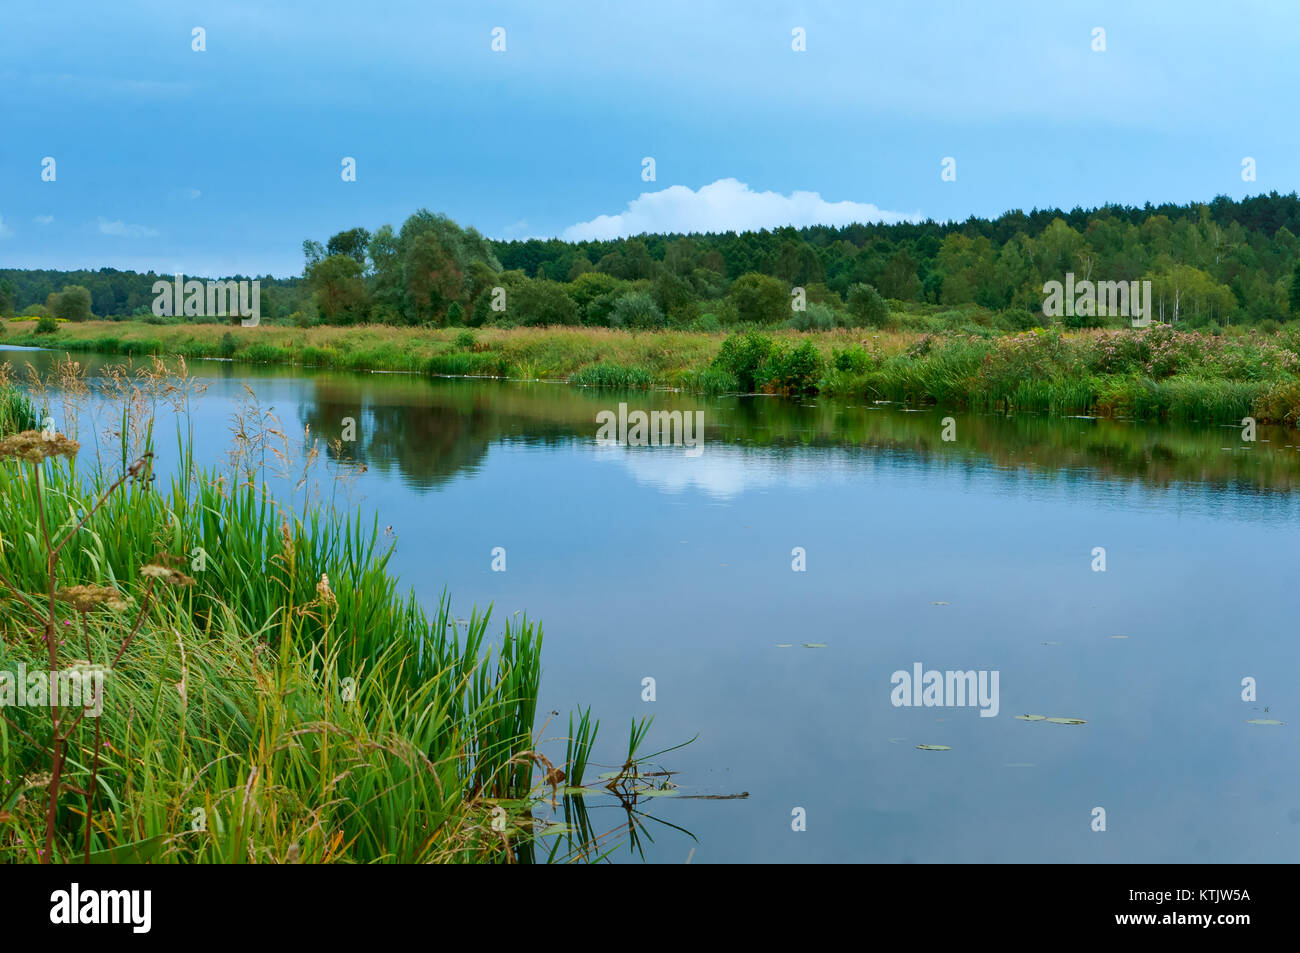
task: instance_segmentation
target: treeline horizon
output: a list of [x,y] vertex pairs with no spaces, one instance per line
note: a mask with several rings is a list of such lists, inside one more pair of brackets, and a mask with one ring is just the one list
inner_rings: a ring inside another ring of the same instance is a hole
[[[712,330],[737,324],[784,325],[804,329],[888,324],[891,312],[982,311],[1010,330],[1052,322],[1042,316],[1043,284],[1072,273],[1081,281],[1152,281],[1158,319],[1192,327],[1300,319],[1300,195],[1273,192],[1236,200],[1221,195],[1206,203],[1010,211],[992,219],[766,229],[746,232],[645,234],[609,240],[492,240],[443,216],[420,209],[397,230],[386,224],[373,232],[358,226],[303,245],[305,264],[302,276],[206,276],[261,282],[263,318],[312,325],[375,323],[411,326],[568,325]],[[153,283],[173,275],[107,269],[0,269],[0,314],[50,314],[65,318],[152,316]],[[1066,321],[1078,327],[1116,322],[1086,314]],[[791,309],[793,290],[801,287],[808,307]]]

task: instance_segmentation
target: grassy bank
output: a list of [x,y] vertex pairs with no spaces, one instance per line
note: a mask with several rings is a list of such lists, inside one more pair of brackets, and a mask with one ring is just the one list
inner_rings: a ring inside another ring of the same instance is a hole
[[449,375],[564,380],[580,385],[631,388],[671,387],[698,393],[749,392],[802,393],[980,409],[1228,422],[1250,415],[1261,421],[1295,425],[1300,419],[1300,330],[1268,335],[1255,331],[1218,334],[1176,331],[1160,324],[1144,329],[1062,331],[1048,328],[1009,334],[979,327],[935,333],[843,329],[806,333],[788,331],[736,334],[672,331],[637,333],[597,328],[415,329],[380,326],[299,328],[269,325],[249,329],[219,325],[154,325],[137,322],[88,322],[62,325],[54,334],[36,335],[28,325],[11,325],[5,342],[69,350],[132,355],[169,354],[244,362]]
[[[535,860],[534,809],[568,773],[580,784],[594,729],[556,766],[535,750],[534,726],[540,675],[541,628],[525,618],[510,620],[492,637],[487,613],[456,621],[445,598],[431,615],[398,587],[377,529],[314,501],[295,512],[273,501],[259,459],[267,448],[245,444],[227,472],[201,470],[188,455],[183,426],[178,433],[182,462],[170,479],[152,479],[153,420],[129,418],[157,394],[169,394],[183,417],[189,386],[184,379],[137,380],[121,394],[120,457],[88,471],[72,437],[31,429],[45,413],[3,381],[0,388],[0,863],[86,862],[506,862]],[[22,671],[55,675],[87,691],[101,679],[99,717],[74,707],[19,703],[14,680]],[[582,825],[571,825],[548,845],[540,859],[588,858],[597,853]],[[75,372],[69,368],[60,384],[75,395]],[[565,798],[566,815],[582,810]]]

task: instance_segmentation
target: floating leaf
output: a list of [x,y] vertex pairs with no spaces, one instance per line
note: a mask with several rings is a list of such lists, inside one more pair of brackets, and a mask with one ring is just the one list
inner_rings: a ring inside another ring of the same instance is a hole
[[932,601],[930,604],[933,606],[945,606],[950,605],[950,602],[944,601]]
[[1112,635],[1108,638],[1115,639],[1128,639],[1128,636],[1124,635]]
[[1253,719],[1248,721],[1245,723],[1254,725],[1277,726],[1283,725],[1284,723],[1280,721],[1268,719]]
[[775,647],[784,648],[792,647],[794,643],[777,643]]
[[677,796],[680,792],[676,789],[650,789],[650,790],[636,791],[637,797]]
[[1046,720],[1046,716],[1036,715],[1018,715],[1014,718],[1021,720],[1032,721],[1041,721]]
[[1067,725],[1079,725],[1086,724],[1085,720],[1074,718],[1066,718],[1055,717],[1044,719],[1049,723]]
[[918,745],[914,746],[919,750],[936,751],[945,751],[952,750],[950,746],[942,745]]
[[828,647],[826,643],[814,642],[804,642],[800,643],[805,647],[810,648],[824,648]]

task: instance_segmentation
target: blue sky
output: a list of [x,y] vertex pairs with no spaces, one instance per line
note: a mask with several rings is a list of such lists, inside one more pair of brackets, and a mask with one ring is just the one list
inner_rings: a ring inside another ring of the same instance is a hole
[[[1298,188],[1300,155],[1293,101],[1300,86],[1300,5],[1293,0],[1054,2],[676,2],[333,2],[65,2],[8,6],[0,36],[0,267],[112,267],[196,274],[299,274],[302,242],[354,226],[396,225],[419,206],[441,211],[494,237],[607,235],[627,231],[750,227],[905,216],[963,219],[1018,208],[1198,200]],[[957,181],[941,181],[941,159],[956,158]],[[341,181],[344,156],[356,158],[357,182]],[[1255,158],[1257,181],[1242,181],[1242,158]],[[40,180],[45,156],[56,158],[56,181]],[[206,30],[206,52],[191,50],[194,27]],[[491,50],[493,27],[505,28],[505,52]],[[655,157],[656,181],[641,180],[645,156]],[[806,52],[790,49],[795,27],[806,31]],[[1093,51],[1093,28],[1105,28],[1106,51]]]

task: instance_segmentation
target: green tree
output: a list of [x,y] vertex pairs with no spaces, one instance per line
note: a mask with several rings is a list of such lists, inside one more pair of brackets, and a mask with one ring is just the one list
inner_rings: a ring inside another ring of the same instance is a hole
[[345,255],[354,259],[364,270],[366,263],[367,251],[371,236],[369,231],[364,228],[357,227],[336,234],[329,239],[325,249],[329,256],[340,255]]
[[322,319],[328,324],[350,324],[365,320],[367,313],[367,291],[362,276],[362,265],[349,254],[333,254],[307,267],[306,277],[313,294],[313,300]]
[[643,291],[633,291],[618,298],[609,316],[609,326],[637,330],[663,328],[666,324],[666,320],[663,312],[650,294]]
[[51,295],[47,302],[47,306],[54,317],[72,321],[81,321],[90,319],[93,315],[91,309],[92,294],[86,287],[79,285],[68,285],[63,288],[61,292]]
[[547,325],[573,325],[579,322],[578,308],[561,283],[549,280],[525,278],[521,283],[509,290],[506,313],[515,324],[528,326]]
[[846,307],[858,326],[882,327],[888,321],[889,313],[888,305],[875,288],[868,284],[856,284],[849,291]]
[[733,282],[728,294],[729,300],[735,305],[738,321],[759,324],[785,321],[790,316],[790,290],[778,279],[762,274],[752,272],[740,276]]

